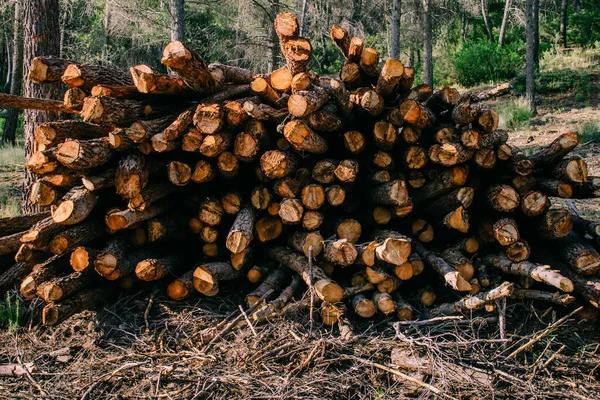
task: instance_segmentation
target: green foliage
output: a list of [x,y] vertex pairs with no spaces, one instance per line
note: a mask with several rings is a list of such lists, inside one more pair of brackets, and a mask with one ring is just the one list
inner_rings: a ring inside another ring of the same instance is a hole
[[500,126],[504,128],[515,130],[520,130],[528,127],[531,116],[531,112],[529,106],[523,97],[500,104],[496,109],[500,118]]
[[[582,101],[589,96],[591,88],[590,83],[591,73],[584,70],[578,70],[566,69],[564,70],[557,70],[542,72],[536,75],[536,91],[540,94],[551,94],[573,92],[577,93],[578,101]],[[525,84],[525,75],[519,75],[514,82],[514,87],[517,92],[524,92]]]
[[522,43],[517,43],[509,44],[501,48],[495,44],[482,40],[475,42],[467,42],[462,44],[452,55],[452,60],[454,77],[458,83],[464,86],[471,86],[482,83],[496,82],[513,79],[524,66],[525,58],[525,51]]
[[596,143],[600,142],[600,120],[594,120],[585,122],[578,130],[577,133],[579,134],[580,140],[583,143],[593,142]]
[[582,8],[570,14],[568,20],[568,39],[581,46],[588,46],[593,44],[600,36],[600,9],[597,5],[590,7]]
[[4,301],[0,301],[0,327],[7,328],[11,331],[18,329],[21,325],[22,316],[22,301],[17,294],[13,295],[9,292],[7,292]]

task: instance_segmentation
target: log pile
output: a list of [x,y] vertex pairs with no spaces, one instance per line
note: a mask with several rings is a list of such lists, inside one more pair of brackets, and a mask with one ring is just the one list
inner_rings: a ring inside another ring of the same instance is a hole
[[[395,59],[381,61],[378,52],[339,26],[332,27],[331,37],[346,59],[338,78],[320,77],[310,69],[311,41],[299,36],[298,20],[287,12],[274,20],[285,65],[269,74],[253,74],[244,68],[206,63],[198,53],[179,41],[166,45],[161,62],[176,75],[162,74],[142,64],[127,72],[50,57],[35,58],[29,79],[40,84],[62,80],[69,88],[63,102],[2,95],[0,105],[69,112],[74,119],[44,123],[35,130],[35,151],[25,164],[39,178],[32,189],[31,201],[49,210],[39,214],[0,220],[1,291],[17,286],[25,298],[39,297],[47,302],[42,315],[44,324],[52,325],[116,292],[144,282],[164,281],[168,296],[178,301],[199,292],[205,296],[217,296],[231,281],[247,279],[254,287],[245,298],[258,321],[301,308],[310,297],[326,324],[348,324],[349,313],[365,318],[378,314],[404,319],[416,319],[418,310],[434,315],[493,309],[500,298],[535,299],[564,305],[578,298],[600,308],[600,225],[552,205],[552,197],[585,198],[600,196],[600,177],[588,177],[585,160],[568,154],[580,143],[577,134],[566,132],[548,146],[528,155],[507,143],[508,133],[498,129],[498,114],[484,102],[508,89],[507,85],[477,95],[461,94],[455,89],[413,85],[415,71]],[[312,294],[298,301],[302,288]]]

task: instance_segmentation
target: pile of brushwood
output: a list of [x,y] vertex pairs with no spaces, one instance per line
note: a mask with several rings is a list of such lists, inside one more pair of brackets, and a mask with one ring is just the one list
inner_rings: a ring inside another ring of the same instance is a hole
[[564,305],[576,300],[599,307],[600,225],[551,205],[551,197],[584,198],[600,196],[600,178],[588,176],[585,160],[568,155],[580,142],[576,133],[566,132],[546,147],[529,156],[507,143],[508,133],[498,129],[498,114],[483,102],[510,89],[506,84],[479,94],[462,94],[447,86],[436,91],[424,84],[413,87],[414,70],[394,58],[381,63],[377,52],[339,26],[332,26],[331,37],[346,59],[338,78],[321,78],[308,68],[312,44],[299,35],[298,20],[290,13],[280,13],[274,21],[286,65],[264,76],[236,66],[206,63],[195,51],[177,40],[165,46],[161,61],[173,74],[161,74],[144,65],[132,66],[129,72],[52,57],[35,58],[27,79],[40,84],[61,81],[69,87],[62,102],[0,94],[0,105],[73,114],[76,118],[41,124],[35,129],[35,151],[26,162],[26,169],[38,178],[31,188],[31,201],[49,212],[0,220],[1,291],[18,286],[22,297],[44,299],[42,322],[49,326],[112,297],[114,292],[150,281],[168,280],[167,295],[176,300],[194,295],[217,296],[221,287],[245,278],[256,285],[246,297],[249,309],[244,315],[259,321],[303,308],[320,307],[323,324],[345,326],[352,314],[367,319],[378,313],[404,320],[415,318],[416,307],[432,315],[493,310],[500,298],[533,299]]

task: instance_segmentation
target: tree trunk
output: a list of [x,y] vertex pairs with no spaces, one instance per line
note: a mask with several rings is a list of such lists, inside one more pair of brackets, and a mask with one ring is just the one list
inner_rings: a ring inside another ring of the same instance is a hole
[[103,43],[102,60],[102,64],[105,65],[107,64],[108,56],[109,32],[110,26],[110,0],[105,0],[104,8],[103,29]]
[[432,47],[433,38],[432,37],[432,25],[431,16],[432,0],[423,0],[423,10],[422,21],[424,33],[423,42],[423,81],[431,87],[433,88],[433,70]]
[[566,0],[561,0],[561,12],[560,31],[560,35],[563,48],[567,48],[567,32],[568,10],[568,1]]
[[[59,56],[60,49],[59,18],[59,0],[25,0],[23,9],[24,35],[24,62],[29,73],[29,63],[34,57],[52,55]],[[34,150],[34,129],[38,124],[59,118],[55,113],[47,113],[25,109],[24,116],[25,156],[26,161]],[[36,85],[31,82],[26,82],[24,90],[25,97],[61,99],[61,89],[58,84]],[[22,210],[26,214],[38,212],[37,207],[31,204],[29,200],[29,194],[32,184],[36,179],[29,171],[25,171]]]
[[536,38],[535,34],[536,30],[535,27],[534,6],[535,0],[526,0],[526,97],[530,110],[533,115],[537,114],[535,102],[535,46]]
[[170,32],[171,41],[179,41],[184,42],[184,29],[185,25],[184,14],[184,0],[170,0],[171,27],[171,34]]
[[[20,95],[23,81],[23,36],[22,11],[20,1],[16,1],[14,5],[13,42],[10,84],[10,94],[15,95]],[[19,110],[16,108],[8,108],[2,138],[2,143],[10,143],[14,145],[16,142],[16,130],[18,119]]]
[[491,25],[489,21],[487,12],[488,12],[487,8],[487,4],[486,0],[481,0],[481,10],[484,22],[488,37],[491,43],[495,43],[494,37],[492,31]]
[[390,57],[393,59],[400,59],[400,29],[401,7],[401,0],[394,0],[393,5],[391,25],[391,52]]
[[[508,18],[510,13],[510,9],[512,5],[512,0],[506,0],[502,22],[499,35],[499,45],[501,48],[504,44],[504,42],[506,31],[506,26],[508,22]],[[565,1],[567,0],[563,0],[563,2]]]
[[534,59],[535,71],[538,72],[539,70],[539,44],[540,40],[539,35],[539,20],[540,4],[540,0],[534,0],[533,7],[533,18],[534,40]]

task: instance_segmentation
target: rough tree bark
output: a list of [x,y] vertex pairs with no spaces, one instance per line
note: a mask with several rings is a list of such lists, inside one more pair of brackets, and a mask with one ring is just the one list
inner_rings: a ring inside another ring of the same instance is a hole
[[401,6],[401,0],[394,0],[393,5],[391,25],[391,52],[390,57],[394,59],[400,59],[400,28]]
[[[22,10],[20,1],[15,1],[14,6],[13,41],[10,84],[10,94],[15,95],[20,95],[23,81],[23,37]],[[15,108],[8,108],[2,138],[2,143],[10,143],[14,145],[16,141],[16,130],[18,119],[19,109]]]
[[432,7],[432,0],[423,0],[423,6],[422,21],[424,33],[423,40],[423,77],[424,82],[433,88],[433,70],[432,47],[432,23],[431,19]]
[[481,10],[487,34],[491,43],[495,42],[491,27],[491,25],[488,18],[487,1],[485,0],[481,0]]
[[[29,70],[29,65],[35,56],[59,56],[60,51],[59,14],[60,9],[58,0],[25,0],[23,4],[24,42],[24,61],[27,74]],[[59,118],[57,114],[30,110],[24,110],[25,160],[34,152],[34,130],[37,125]],[[28,81],[24,88],[24,95],[28,97],[52,99],[62,99],[62,91],[59,83],[42,85],[36,85]],[[24,214],[38,212],[37,207],[29,202],[31,188],[36,178],[26,170],[24,180],[24,187],[22,201],[22,210]]]
[[564,48],[568,47],[567,46],[567,31],[568,9],[568,0],[561,0],[561,14],[560,31],[561,43]]
[[535,102],[535,42],[536,40],[535,35],[536,31],[535,27],[534,8],[534,3],[538,0],[526,0],[526,97],[530,110],[533,115],[537,114]]
[[170,32],[171,41],[179,41],[184,42],[184,4],[184,0],[170,0],[171,27],[171,34]]
[[510,13],[510,9],[512,6],[512,0],[506,0],[502,22],[499,34],[499,46],[502,47],[504,43],[505,36],[506,30],[506,26],[508,22],[508,18]]

